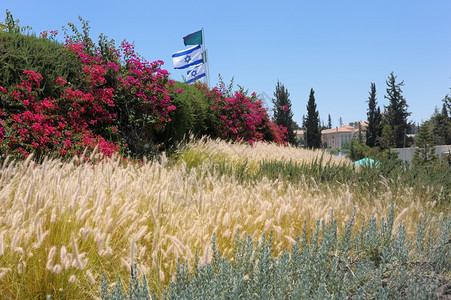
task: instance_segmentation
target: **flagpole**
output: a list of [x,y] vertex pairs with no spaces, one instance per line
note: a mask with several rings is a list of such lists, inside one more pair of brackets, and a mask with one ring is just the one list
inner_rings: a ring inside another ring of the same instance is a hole
[[209,68],[208,59],[205,44],[204,29],[202,26],[202,46],[204,58],[205,61],[204,62],[206,66],[206,82],[208,87],[210,87]]

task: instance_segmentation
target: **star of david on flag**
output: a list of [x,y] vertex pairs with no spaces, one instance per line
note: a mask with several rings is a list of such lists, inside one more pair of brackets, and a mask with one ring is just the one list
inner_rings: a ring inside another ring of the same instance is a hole
[[203,63],[201,45],[197,45],[181,51],[179,51],[174,53],[172,56],[174,67],[176,69],[184,69],[198,64]]
[[202,63],[195,66],[194,66],[187,71],[186,83],[191,84],[200,79],[206,76],[205,66],[206,65]]

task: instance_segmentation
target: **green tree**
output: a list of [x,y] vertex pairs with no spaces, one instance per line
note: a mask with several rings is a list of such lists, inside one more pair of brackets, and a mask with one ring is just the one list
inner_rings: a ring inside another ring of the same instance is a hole
[[432,130],[432,135],[435,145],[447,145],[451,144],[451,119],[449,116],[445,102],[440,113],[437,108],[433,116],[432,116],[430,121]]
[[358,126],[358,140],[360,143],[364,143],[363,142],[362,126],[360,122],[359,121]]
[[447,94],[443,100],[445,106],[451,118],[451,94],[448,95]]
[[381,136],[378,138],[378,142],[381,148],[384,149],[388,149],[395,146],[395,143],[393,131],[390,126],[391,125],[384,125]]
[[390,126],[393,132],[394,140],[394,145],[398,148],[402,148],[406,146],[406,134],[412,129],[412,124],[408,123],[407,118],[411,113],[407,111],[408,106],[404,97],[403,97],[401,88],[404,84],[404,82],[396,83],[396,77],[393,72],[392,72],[386,82],[387,86],[387,95],[383,97],[389,100],[389,105],[385,107],[384,123]]
[[370,149],[363,141],[359,141],[359,140],[354,139],[350,141],[350,145],[349,158],[354,161],[359,160],[365,158],[370,151]]
[[382,116],[380,111],[380,107],[377,107],[376,88],[375,83],[371,83],[371,89],[369,93],[368,104],[368,110],[367,114],[368,120],[368,127],[366,133],[366,146],[373,147],[378,145],[377,139],[381,136],[382,132],[381,123]]
[[295,145],[297,144],[295,131],[295,124],[293,120],[293,113],[291,108],[292,104],[290,98],[289,100],[290,95],[288,91],[283,84],[278,81],[276,85],[276,89],[274,93],[275,98],[271,99],[274,106],[273,111],[273,119],[276,124],[286,127],[288,132],[287,136],[287,140],[290,144]]
[[434,112],[430,119],[424,122],[422,126],[428,126],[431,132],[433,141],[435,145],[447,145],[451,144],[451,121],[449,103],[447,103],[450,99],[448,95],[443,99],[443,103],[441,111],[435,106]]
[[327,125],[328,129],[330,129],[332,128],[332,120],[330,114],[328,114],[328,127]]
[[415,152],[412,162],[415,165],[424,165],[436,160],[437,156],[435,154],[435,150],[433,146],[433,139],[430,130],[429,126],[426,124],[422,124],[417,139],[417,145],[418,147]]
[[317,110],[317,106],[315,100],[313,87],[310,92],[309,98],[307,106],[307,117],[305,122],[306,134],[305,132],[306,138],[306,146],[309,148],[321,148],[321,135],[319,127],[319,113]]
[[350,156],[351,147],[351,143],[350,141],[346,141],[342,143],[340,150],[342,153],[342,154]]

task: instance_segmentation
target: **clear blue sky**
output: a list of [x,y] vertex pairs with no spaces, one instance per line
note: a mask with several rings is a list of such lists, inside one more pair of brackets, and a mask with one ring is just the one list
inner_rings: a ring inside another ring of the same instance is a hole
[[13,0],[4,2],[1,6],[4,20],[5,9],[9,9],[22,26],[29,25],[37,35],[41,30],[59,30],[70,21],[80,26],[78,15],[91,22],[91,37],[96,38],[100,32],[119,42],[125,39],[135,43],[137,51],[149,61],[160,59],[165,62],[164,68],[170,72],[173,79],[182,81],[182,72],[173,69],[171,54],[184,48],[182,37],[203,27],[210,61],[210,77],[212,85],[217,85],[219,72],[227,83],[234,76],[235,83],[259,94],[263,92],[272,98],[277,80],[284,84],[290,94],[295,121],[300,124],[306,109],[310,88],[314,88],[316,101],[321,118],[327,125],[327,115],[331,114],[333,126],[337,126],[339,117],[346,123],[366,119],[368,93],[371,81],[376,84],[379,106],[387,105],[385,81],[393,70],[399,81],[404,81],[403,91],[411,113],[410,120],[417,122],[429,119],[437,105],[441,109],[443,97],[450,92],[451,82],[451,0],[426,1],[422,0],[335,1],[238,1],[234,0],[224,1],[110,1],[98,0],[84,1]]

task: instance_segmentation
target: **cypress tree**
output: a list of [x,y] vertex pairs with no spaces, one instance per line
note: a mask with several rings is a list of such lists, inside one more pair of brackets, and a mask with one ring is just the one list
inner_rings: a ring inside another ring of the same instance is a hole
[[412,129],[412,125],[407,122],[407,117],[411,115],[411,113],[407,111],[408,106],[404,97],[403,97],[401,88],[404,84],[404,82],[396,83],[396,77],[393,72],[392,72],[386,82],[387,86],[387,96],[383,96],[389,100],[389,105],[385,107],[385,124],[389,125],[393,131],[394,141],[395,147],[400,148],[405,147],[405,135]]
[[373,147],[378,145],[378,137],[380,137],[382,133],[381,122],[382,115],[381,117],[380,107],[377,107],[376,88],[375,83],[371,83],[371,89],[369,93],[368,104],[368,110],[367,114],[368,120],[368,126],[366,134],[366,143],[369,147]]
[[306,130],[306,146],[309,148],[321,148],[321,134],[319,128],[319,113],[318,113],[314,95],[313,87],[310,92],[309,98],[307,106],[307,116],[305,124]]
[[435,154],[435,150],[433,146],[433,138],[432,138],[429,126],[426,124],[421,124],[420,129],[417,140],[417,145],[418,147],[415,152],[412,162],[414,164],[427,164],[437,159],[437,156]]
[[328,114],[328,127],[327,125],[328,129],[330,129],[332,128],[332,120],[330,114]]
[[275,98],[271,99],[274,106],[273,111],[274,112],[273,119],[276,124],[286,127],[288,132],[287,136],[287,140],[290,144],[295,145],[296,143],[295,125],[293,119],[293,113],[291,107],[292,106],[291,101],[289,98],[290,95],[287,89],[278,80],[274,94]]

